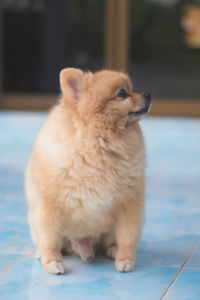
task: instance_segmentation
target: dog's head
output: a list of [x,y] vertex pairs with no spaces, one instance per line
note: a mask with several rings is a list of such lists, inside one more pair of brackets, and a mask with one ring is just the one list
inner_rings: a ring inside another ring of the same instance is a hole
[[87,123],[94,121],[98,122],[98,121],[103,120],[111,125],[126,127],[126,125],[139,120],[139,119],[148,113],[151,103],[151,97],[149,93],[138,94],[134,92],[129,78],[123,73],[113,71],[105,70],[96,73],[84,72],[78,69],[69,68],[61,70],[60,77],[61,90],[63,94],[62,103],[69,108],[82,120]]

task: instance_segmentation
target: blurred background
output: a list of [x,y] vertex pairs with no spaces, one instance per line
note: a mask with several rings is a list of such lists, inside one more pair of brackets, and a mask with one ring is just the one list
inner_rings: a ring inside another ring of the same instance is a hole
[[[0,299],[32,300],[39,299],[124,299],[147,299],[200,300],[200,150],[200,0],[0,0],[0,276]],[[39,261],[35,259],[34,246],[31,240],[27,219],[27,208],[24,192],[24,171],[27,165],[36,135],[48,116],[46,112],[59,99],[59,71],[66,67],[77,67],[82,69],[96,71],[103,68],[121,70],[129,73],[134,84],[134,89],[138,92],[146,91],[152,93],[153,103],[150,114],[157,117],[147,117],[140,123],[145,138],[147,156],[145,223],[137,255],[136,272],[126,276],[113,273],[113,261],[99,260],[93,264],[88,264],[70,257],[65,258],[67,276],[54,278],[44,275]]]
[[77,67],[82,69],[95,71],[105,67],[129,72],[134,83],[135,88],[138,92],[147,91],[151,92],[153,97],[152,115],[173,116],[200,117],[200,0],[194,0],[58,0],[1,0],[0,13],[0,109],[9,110],[47,110],[56,100],[59,90],[59,71],[65,67]]

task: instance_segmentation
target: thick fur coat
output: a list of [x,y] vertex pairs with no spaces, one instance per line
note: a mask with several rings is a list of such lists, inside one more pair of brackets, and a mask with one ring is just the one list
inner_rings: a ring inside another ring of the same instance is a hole
[[126,74],[105,70],[95,73],[85,73],[77,69],[69,68],[61,71],[60,80],[62,95],[59,103],[52,109],[46,122],[38,134],[26,172],[25,188],[29,205],[29,221],[33,238],[39,251],[44,269],[49,273],[56,274],[63,274],[65,270],[62,260],[61,250],[64,248],[69,252],[73,251],[86,261],[94,258],[98,244],[108,256],[115,259],[115,267],[117,271],[126,272],[133,270],[136,257],[136,253],[139,237],[143,222],[144,200],[144,182],[145,154],[143,138],[138,121],[148,111],[150,104],[150,98],[148,94],[143,95],[134,93],[129,79]]

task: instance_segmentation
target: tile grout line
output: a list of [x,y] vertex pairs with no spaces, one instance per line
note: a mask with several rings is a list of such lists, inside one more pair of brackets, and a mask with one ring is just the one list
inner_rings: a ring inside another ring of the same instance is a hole
[[199,243],[200,241],[200,237],[199,237],[194,244],[190,251],[186,257],[177,273],[175,275],[167,288],[161,296],[160,300],[163,300],[165,296],[177,278],[181,272],[183,268],[191,256],[193,252]]
[[13,264],[4,269],[0,271],[0,275],[1,275],[10,269],[23,261],[33,255],[35,251],[32,251],[32,252],[26,255],[17,261]]

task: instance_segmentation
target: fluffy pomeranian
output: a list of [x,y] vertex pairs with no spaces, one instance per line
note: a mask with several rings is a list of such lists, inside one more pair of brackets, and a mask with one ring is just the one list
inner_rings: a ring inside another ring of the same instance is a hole
[[149,110],[151,102],[150,94],[146,93],[140,94],[133,92],[131,82],[126,74],[113,71],[105,70],[96,73],[86,72],[73,68],[66,68],[60,72],[60,81],[62,96],[59,103],[52,110],[46,122],[39,133],[26,171],[25,186],[29,207],[28,217],[33,239],[36,244],[45,271],[52,274],[63,274],[65,269],[62,259],[62,250],[79,255],[83,260],[88,261],[94,259],[96,251],[101,248],[107,256],[115,260],[115,269],[120,272],[128,272],[133,270],[139,238],[143,222],[144,202],[144,185],[145,151],[142,133],[138,122]]

